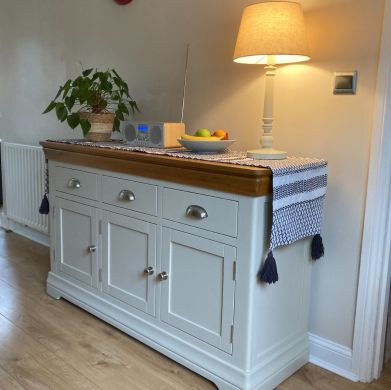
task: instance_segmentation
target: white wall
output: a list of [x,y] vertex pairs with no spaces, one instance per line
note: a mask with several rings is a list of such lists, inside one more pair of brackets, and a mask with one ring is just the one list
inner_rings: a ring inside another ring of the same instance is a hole
[[[80,129],[75,133],[57,122],[53,113],[44,116],[40,115],[62,82],[78,73],[80,60],[86,66],[115,67],[127,81],[142,110],[138,118],[156,120],[179,120],[186,42],[191,43],[188,96],[185,113],[185,121],[189,133],[199,127],[226,128],[238,140],[237,147],[244,149],[254,146],[258,141],[263,93],[264,73],[262,67],[233,64],[232,56],[242,8],[254,0],[134,0],[129,6],[118,6],[111,0],[0,0],[0,138],[9,141],[36,144],[40,139],[81,136]],[[323,233],[327,256],[314,265],[310,327],[312,333],[351,348],[352,342],[368,159],[369,142],[372,122],[378,52],[381,29],[383,0],[303,0],[313,60],[307,64],[284,66],[278,70],[275,101],[275,126],[276,144],[294,154],[326,157],[330,163],[330,175]],[[358,87],[356,96],[334,96],[331,91],[333,71],[358,70]]]

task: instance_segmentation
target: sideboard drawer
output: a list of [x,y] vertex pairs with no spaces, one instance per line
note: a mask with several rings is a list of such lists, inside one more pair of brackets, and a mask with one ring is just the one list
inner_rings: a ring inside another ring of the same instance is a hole
[[55,179],[55,189],[58,191],[67,193],[94,200],[97,200],[97,174],[89,172],[86,172],[74,169],[62,167],[57,166],[55,170],[54,181]]
[[135,211],[156,216],[157,214],[157,187],[153,185],[107,176],[102,176],[102,201],[105,203],[129,209]]
[[163,193],[163,218],[222,234],[234,237],[237,237],[237,225],[238,203],[235,201],[184,191],[164,188]]

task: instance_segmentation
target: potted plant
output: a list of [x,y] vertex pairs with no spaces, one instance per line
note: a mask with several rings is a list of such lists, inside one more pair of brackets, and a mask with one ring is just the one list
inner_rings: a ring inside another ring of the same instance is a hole
[[124,116],[139,111],[136,101],[131,97],[127,83],[124,81],[114,69],[109,69],[105,71],[99,71],[96,69],[87,69],[82,71],[82,74],[73,80],[68,80],[64,85],[60,87],[55,97],[50,103],[43,113],[47,113],[55,109],[58,120],[62,122],[67,121],[68,125],[73,129],[80,125],[85,138],[92,141],[106,141],[110,139],[112,131],[119,131],[120,121],[124,120]]

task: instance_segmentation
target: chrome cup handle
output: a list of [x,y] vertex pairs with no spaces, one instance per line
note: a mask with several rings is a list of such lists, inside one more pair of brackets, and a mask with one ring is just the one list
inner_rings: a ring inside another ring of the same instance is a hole
[[203,207],[195,205],[191,205],[187,207],[186,211],[186,215],[189,217],[200,219],[204,219],[208,217],[208,213],[207,212]]
[[133,201],[136,199],[134,194],[132,191],[128,190],[121,190],[118,196],[119,200],[129,202]]
[[68,188],[78,189],[81,188],[81,183],[79,179],[75,178],[72,178],[68,180],[67,185]]

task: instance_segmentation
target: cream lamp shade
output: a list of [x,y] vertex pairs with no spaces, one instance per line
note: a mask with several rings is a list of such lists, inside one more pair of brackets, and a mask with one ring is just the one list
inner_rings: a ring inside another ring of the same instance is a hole
[[273,137],[272,133],[273,121],[273,105],[274,83],[276,64],[285,64],[310,60],[303,14],[300,3],[285,1],[269,1],[248,6],[244,9],[239,30],[234,53],[234,61],[243,64],[264,64],[266,70],[264,107],[263,116],[263,133],[261,137],[261,149],[247,150],[247,156],[256,159],[282,159],[286,158],[287,153],[273,148]]
[[267,64],[270,59],[268,56],[274,56],[273,63],[280,64],[305,61],[310,59],[307,40],[303,13],[300,4],[293,2],[277,1],[275,2],[267,2],[250,5],[245,8],[243,13],[234,53],[234,61],[238,63],[253,64]]

